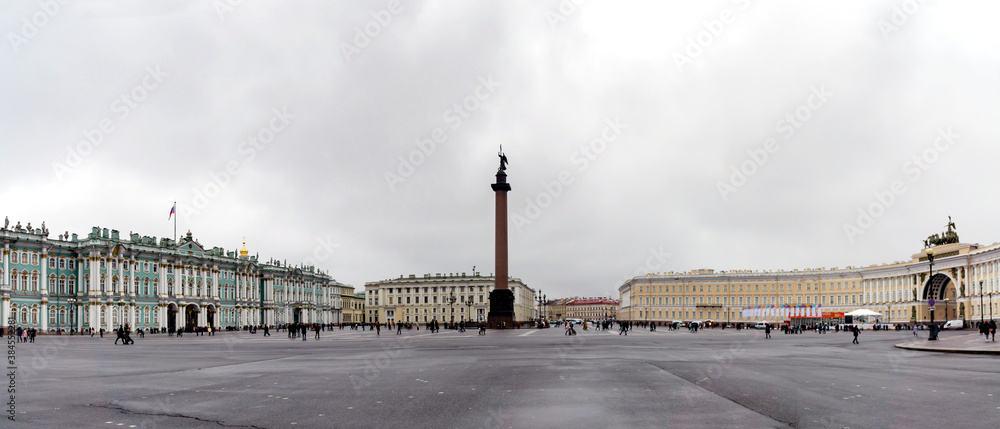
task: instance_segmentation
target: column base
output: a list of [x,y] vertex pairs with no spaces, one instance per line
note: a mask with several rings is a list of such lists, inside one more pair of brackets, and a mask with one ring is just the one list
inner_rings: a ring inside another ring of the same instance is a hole
[[514,317],[514,296],[512,291],[508,289],[496,289],[490,292],[490,310],[488,314],[487,322],[490,328],[497,329],[503,327],[508,329],[513,327]]

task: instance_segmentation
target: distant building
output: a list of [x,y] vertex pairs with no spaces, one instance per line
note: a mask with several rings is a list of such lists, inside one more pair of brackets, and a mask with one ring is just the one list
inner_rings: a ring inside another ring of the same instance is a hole
[[544,302],[539,310],[541,317],[547,320],[562,320],[567,317],[567,312],[566,303],[577,298],[560,298],[558,299],[548,300]]
[[[477,272],[470,275],[463,273],[425,275],[418,277],[412,274],[407,277],[365,283],[365,309],[367,322],[417,322],[422,323],[436,320],[440,323],[468,321],[486,321],[489,310],[489,294],[494,288],[494,276],[482,276]],[[515,321],[526,322],[534,318],[536,292],[517,278],[509,278],[509,289],[514,293]]]
[[341,288],[342,312],[342,323],[357,323],[364,322],[364,292],[354,293],[354,286],[345,286]]
[[566,314],[566,318],[571,318],[587,320],[609,320],[616,319],[619,303],[618,301],[607,298],[577,298],[565,303]]

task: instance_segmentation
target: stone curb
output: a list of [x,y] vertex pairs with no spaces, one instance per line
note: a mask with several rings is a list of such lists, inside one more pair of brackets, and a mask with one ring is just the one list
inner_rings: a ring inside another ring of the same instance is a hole
[[909,345],[909,343],[901,343],[895,345],[896,348],[919,351],[948,353],[969,354],[994,355],[1000,355],[1000,350],[987,350],[967,349],[945,348],[940,348],[924,347]]

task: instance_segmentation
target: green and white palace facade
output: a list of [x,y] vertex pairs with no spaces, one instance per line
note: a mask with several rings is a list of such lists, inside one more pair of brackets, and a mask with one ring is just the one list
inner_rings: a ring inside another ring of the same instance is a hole
[[293,266],[277,261],[261,262],[244,248],[239,251],[227,251],[220,247],[204,248],[189,232],[178,241],[134,234],[121,238],[118,231],[95,227],[86,237],[65,233],[52,240],[43,223],[41,228],[12,226],[6,221],[0,232],[2,259],[0,266],[1,326],[31,326],[44,332],[112,329],[128,323],[133,329],[223,328],[265,324],[306,323],[340,323],[341,316],[341,285],[326,273],[309,266]]

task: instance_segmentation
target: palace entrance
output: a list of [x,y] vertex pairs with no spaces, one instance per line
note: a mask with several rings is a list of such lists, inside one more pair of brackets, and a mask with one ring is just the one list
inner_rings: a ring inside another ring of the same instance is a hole
[[295,308],[293,312],[293,323],[302,323],[302,309],[300,308]]
[[196,305],[190,304],[185,307],[185,326],[184,328],[186,332],[193,332],[198,325],[197,316],[198,318],[199,310]]
[[215,323],[214,318],[215,318],[216,310],[214,306],[210,306],[206,308],[206,323],[208,327],[215,327]]
[[178,309],[175,304],[169,304],[167,311],[167,328],[168,332],[175,332],[177,328],[176,324],[177,320],[177,315]]

